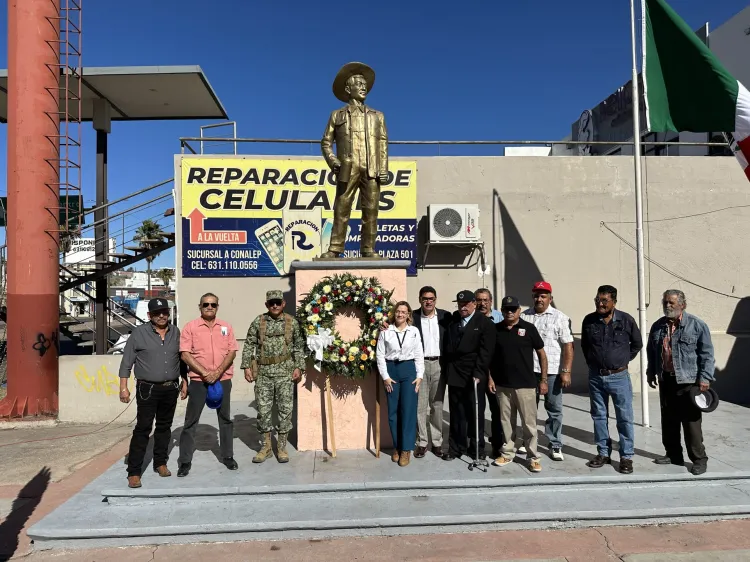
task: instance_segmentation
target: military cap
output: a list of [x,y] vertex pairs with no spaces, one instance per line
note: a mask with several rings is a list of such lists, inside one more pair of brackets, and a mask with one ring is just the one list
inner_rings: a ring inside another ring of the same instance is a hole
[[266,294],[266,302],[276,299],[282,300],[284,299],[282,290],[269,290]]

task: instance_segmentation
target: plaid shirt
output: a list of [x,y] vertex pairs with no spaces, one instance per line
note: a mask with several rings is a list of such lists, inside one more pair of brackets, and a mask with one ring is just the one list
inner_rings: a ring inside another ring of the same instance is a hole
[[[570,320],[568,316],[553,307],[549,306],[545,312],[538,315],[532,307],[522,312],[521,319],[531,323],[536,327],[544,342],[544,348],[548,362],[548,375],[555,375],[559,373],[562,351],[562,344],[573,343],[574,339],[570,327]],[[538,357],[534,353],[534,369],[537,374],[541,372]]]

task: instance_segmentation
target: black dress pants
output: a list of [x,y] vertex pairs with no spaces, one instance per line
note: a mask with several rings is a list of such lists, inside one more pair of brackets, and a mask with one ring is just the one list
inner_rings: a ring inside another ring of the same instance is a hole
[[137,409],[137,422],[132,435],[128,457],[128,476],[141,475],[143,463],[152,427],[155,421],[154,435],[153,462],[154,468],[167,464],[169,447],[171,435],[171,428],[179,394],[179,381],[166,386],[162,383],[153,384],[142,381],[137,381],[135,390]]
[[[504,443],[504,438],[501,421],[501,416],[497,393],[491,393],[488,388],[485,391],[486,402],[489,406],[491,417],[491,432],[490,441],[493,451],[493,457],[497,452],[498,456]],[[482,426],[484,420],[480,418],[480,426]],[[485,410],[482,407],[482,412]]]
[[[191,380],[188,387],[188,401],[184,424],[180,439],[178,465],[192,462],[193,455],[195,448],[195,434],[205,403],[208,390],[208,384],[201,381]],[[228,379],[220,382],[223,390],[223,397],[221,407],[216,410],[218,418],[221,455],[223,459],[233,457],[233,423],[231,418],[230,399],[232,384],[232,380]]]
[[661,413],[662,439],[666,451],[666,455],[674,461],[683,460],[683,453],[680,430],[684,433],[685,446],[689,458],[695,465],[706,465],[708,460],[703,442],[702,427],[702,415],[700,410],[691,403],[688,390],[693,384],[678,384],[673,374],[665,374],[659,386]]
[[[450,423],[449,452],[457,457],[467,453],[473,457],[476,452],[477,439],[475,435],[476,417],[475,410],[474,379],[464,387],[448,386],[449,397]],[[484,413],[486,405],[485,388],[487,384],[479,383],[477,390],[478,404],[478,410],[481,414],[479,421],[478,453],[482,454],[485,450],[484,423]]]

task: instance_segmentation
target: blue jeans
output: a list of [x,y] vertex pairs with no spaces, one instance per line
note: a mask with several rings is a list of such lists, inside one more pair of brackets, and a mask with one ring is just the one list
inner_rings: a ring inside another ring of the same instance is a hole
[[608,422],[608,405],[610,396],[614,406],[619,436],[619,444],[620,460],[631,459],[634,455],[634,434],[633,391],[630,376],[627,370],[616,374],[605,376],[600,375],[597,370],[589,370],[589,388],[591,408],[591,414],[594,425],[594,436],[598,454],[604,457],[610,457],[612,450],[612,442],[609,435]]
[[561,378],[555,374],[550,374],[548,377],[548,392],[544,397],[544,404],[548,417],[545,423],[545,434],[549,441],[552,448],[562,448],[563,393]]
[[388,376],[395,382],[392,392],[387,393],[388,417],[394,448],[399,451],[414,451],[416,441],[418,394],[415,390],[416,369],[414,361],[392,362],[388,360],[387,365]]

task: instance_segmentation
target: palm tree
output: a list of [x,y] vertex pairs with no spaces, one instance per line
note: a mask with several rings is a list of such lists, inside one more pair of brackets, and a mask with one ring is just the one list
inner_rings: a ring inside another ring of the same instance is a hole
[[[161,240],[160,234],[161,228],[158,223],[151,219],[145,219],[142,224],[136,231],[133,240],[137,242],[142,249],[147,250],[158,244]],[[148,293],[151,294],[151,264],[158,255],[158,253],[146,258],[147,264],[148,286]]]
[[169,282],[173,279],[173,275],[171,269],[163,268],[157,272],[156,277],[160,279],[163,282],[164,286],[168,288]]

